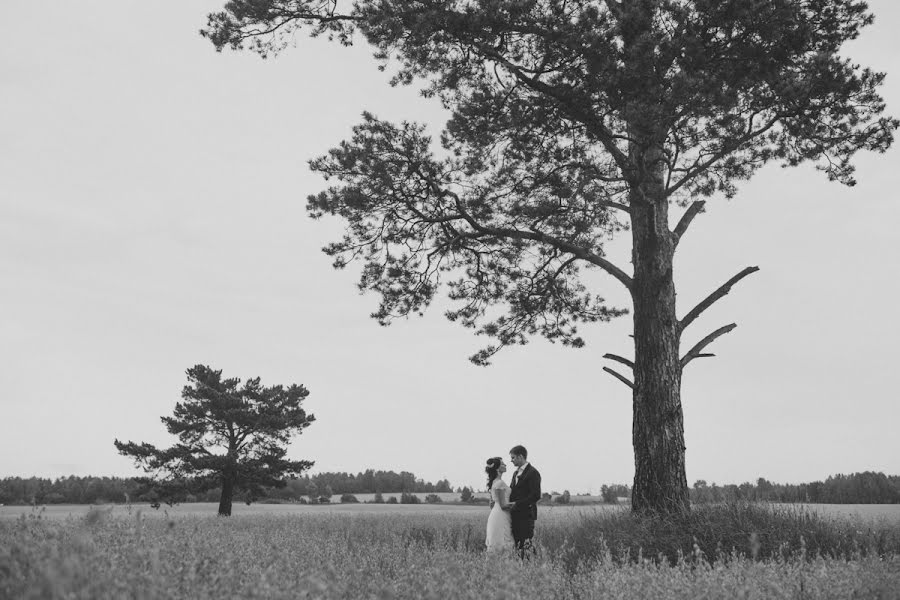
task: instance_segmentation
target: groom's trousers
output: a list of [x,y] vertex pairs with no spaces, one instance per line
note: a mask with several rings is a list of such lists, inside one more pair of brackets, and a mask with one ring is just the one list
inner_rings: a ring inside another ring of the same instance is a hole
[[512,512],[512,531],[517,552],[522,559],[529,557],[535,553],[535,549],[533,545],[533,540],[535,528],[535,521],[530,512],[521,512],[523,513]]

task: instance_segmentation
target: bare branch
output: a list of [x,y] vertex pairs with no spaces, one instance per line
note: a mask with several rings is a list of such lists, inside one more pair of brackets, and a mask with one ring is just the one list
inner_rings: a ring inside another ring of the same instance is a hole
[[634,370],[634,364],[632,361],[620,356],[611,353],[607,353],[602,357],[612,360],[616,361],[625,365]]
[[603,367],[603,370],[609,373],[632,389],[634,388],[634,384],[629,380],[625,377],[608,367]]
[[716,339],[721,336],[731,331],[737,327],[737,325],[733,323],[716,330],[699,341],[680,361],[682,370],[691,360],[704,356],[713,356],[702,354],[702,350]]
[[676,246],[696,216],[703,211],[705,205],[705,201],[694,201],[678,222],[673,232],[674,242]]
[[730,279],[701,302],[683,317],[679,323],[679,333],[684,331],[690,323],[691,323],[715,302],[729,293],[733,285],[745,277],[759,270],[759,266],[746,268]]

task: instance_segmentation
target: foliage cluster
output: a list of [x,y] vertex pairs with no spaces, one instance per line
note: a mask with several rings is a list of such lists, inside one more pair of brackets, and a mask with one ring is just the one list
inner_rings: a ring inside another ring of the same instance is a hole
[[[837,538],[848,534],[840,524],[811,520],[801,515],[780,515],[733,506],[730,526],[755,527],[774,534],[785,527],[786,536],[771,538],[772,548],[789,547],[778,551],[727,551],[718,555],[687,551],[669,561],[652,561],[650,551],[615,554],[614,542],[630,534],[635,541],[650,530],[662,539],[674,538],[669,524],[635,517],[623,511],[599,511],[596,518],[580,519],[572,509],[553,511],[543,519],[538,533],[539,555],[532,567],[522,570],[512,556],[484,556],[484,514],[468,511],[444,514],[343,515],[318,513],[299,516],[237,516],[227,520],[210,517],[167,518],[156,512],[146,519],[139,510],[130,518],[114,518],[101,508],[82,518],[53,521],[36,518],[0,521],[0,574],[0,597],[56,599],[61,598],[305,598],[336,599],[368,597],[432,599],[502,597],[572,600],[593,598],[674,600],[700,597],[797,598],[893,597],[900,584],[897,528],[862,535],[846,560],[817,554],[811,546],[795,548],[789,540],[794,533]],[[724,526],[723,515],[701,510],[689,525],[696,533]],[[601,552],[582,546],[582,538],[609,540]],[[883,558],[874,551],[880,535],[885,540]],[[745,529],[731,533],[746,538]]]
[[403,492],[400,498],[400,504],[420,504],[421,500],[414,494]]
[[338,269],[355,260],[365,263],[358,287],[381,294],[381,304],[373,316],[385,325],[397,317],[422,313],[442,288],[456,304],[445,316],[497,341],[471,357],[483,365],[503,346],[525,343],[534,335],[580,348],[579,324],[608,320],[626,312],[610,306],[579,279],[584,269],[601,268],[631,289],[632,279],[604,258],[604,241],[627,228],[648,204],[659,210],[715,195],[734,196],[737,184],[771,161],[788,167],[811,161],[834,181],[854,184],[852,159],[859,150],[886,151],[899,122],[883,115],[885,104],[878,92],[885,76],[840,57],[841,46],[874,21],[866,3],[856,0],[667,0],[568,2],[558,0],[462,2],[362,1],[344,4],[311,0],[229,0],[201,32],[218,50],[250,48],[265,57],[283,50],[300,31],[331,35],[346,45],[364,38],[384,63],[397,65],[392,84],[422,82],[425,95],[438,97],[453,115],[439,136],[444,156],[436,156],[424,125],[389,123],[366,113],[351,138],[309,165],[337,184],[309,198],[308,211],[314,217],[337,215],[346,221],[345,236],[324,248]]
[[631,487],[623,484],[613,484],[609,485],[602,485],[600,489],[600,495],[604,502],[612,504],[618,503],[619,497],[630,498],[631,496]]
[[571,493],[567,490],[563,490],[565,491],[554,499],[555,502],[561,504],[571,504]]

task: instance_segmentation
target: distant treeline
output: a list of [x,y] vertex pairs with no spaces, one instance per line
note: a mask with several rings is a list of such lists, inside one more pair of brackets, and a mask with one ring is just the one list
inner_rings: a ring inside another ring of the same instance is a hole
[[283,488],[270,490],[267,495],[268,499],[297,500],[308,497],[329,497],[336,494],[411,493],[425,494],[432,493],[453,492],[450,482],[446,478],[435,483],[427,482],[409,472],[377,471],[370,469],[355,475],[343,472],[327,472],[287,481],[287,485]]
[[133,498],[138,484],[130,478],[85,476],[87,477],[70,476],[54,479],[33,477],[29,478],[9,477],[0,480],[0,504],[14,505],[31,504],[93,504],[125,501],[126,494]]
[[343,472],[338,473],[328,472],[302,478],[289,482],[289,486],[295,483],[295,489],[299,490],[308,496],[308,486],[313,483],[320,492],[326,487],[330,487],[335,493],[363,494],[380,492],[385,493],[400,493],[404,492],[419,493],[438,493],[454,491],[447,479],[440,480],[436,483],[426,482],[409,472],[377,471],[369,469],[356,475]]
[[[698,479],[691,490],[691,500],[695,503],[723,502],[741,500],[793,503],[801,502],[839,504],[900,504],[900,476],[873,471],[846,475],[834,475],[824,481],[796,484],[777,484],[760,477],[756,483],[718,485]],[[35,504],[95,504],[124,502],[128,499],[141,503],[140,484],[131,478],[85,476],[69,476],[56,479],[9,477],[0,480],[0,504],[14,505]],[[424,481],[410,472],[378,471],[370,469],[360,473],[327,472],[287,481],[285,488],[268,490],[266,498],[288,501],[344,494],[403,494],[420,494],[462,492],[461,488],[454,489],[446,479],[433,483]],[[630,487],[623,485],[603,485],[601,494],[605,502],[616,502],[617,498],[630,498]],[[189,496],[186,501],[218,502],[220,490],[211,490],[202,494]]]
[[745,482],[739,485],[732,484],[720,486],[698,479],[691,491],[691,501],[697,503],[722,502],[741,500],[793,503],[854,504],[891,504],[900,503],[900,476],[868,471],[846,475],[839,474],[829,477],[824,481],[796,484],[780,484],[770,482],[763,478],[759,478],[756,483]]
[[[136,502],[141,501],[140,484],[131,478],[85,476],[87,477],[69,476],[56,479],[9,477],[0,480],[0,504],[14,505],[35,504],[92,504],[125,502],[126,498]],[[284,488],[270,490],[266,497],[287,500],[298,500],[303,497],[329,496],[335,494],[396,493],[429,493],[452,492],[450,482],[445,479],[436,483],[426,482],[409,472],[378,471],[371,469],[357,474],[327,472],[287,481]],[[188,501],[201,501],[218,502],[220,490],[211,490],[202,494],[189,496]]]

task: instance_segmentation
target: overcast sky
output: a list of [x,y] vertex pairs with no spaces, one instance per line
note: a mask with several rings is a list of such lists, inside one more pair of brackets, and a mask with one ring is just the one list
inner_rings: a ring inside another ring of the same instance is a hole
[[[0,476],[131,475],[138,471],[113,448],[113,439],[172,443],[159,419],[177,403],[187,368],[200,362],[242,378],[261,375],[264,384],[303,383],[311,392],[306,405],[318,420],[291,445],[290,456],[315,460],[315,471],[409,470],[426,479],[481,486],[484,460],[524,443],[548,490],[595,491],[604,483],[632,481],[630,390],[601,371],[606,351],[630,356],[630,317],[584,329],[588,347],[576,351],[542,341],[503,351],[487,369],[466,360],[485,341],[443,318],[440,302],[424,316],[383,328],[369,317],[378,300],[356,290],[357,267],[335,272],[320,249],[341,231],[339,221],[312,221],[305,214],[305,196],[325,187],[305,164],[343,140],[365,109],[384,119],[427,121],[436,135],[446,116],[435,102],[419,98],[416,88],[391,89],[364,44],[350,49],[298,36],[297,46],[266,62],[249,54],[219,53],[196,32],[224,0],[42,2],[3,0],[0,11]],[[761,267],[690,327],[685,346],[727,322],[739,327],[709,348],[718,357],[691,362],[683,384],[688,478],[735,484],[762,476],[778,482],[808,481],[840,472],[872,470],[900,473],[898,258],[900,207],[896,195],[900,148],[883,155],[860,154],[856,188],[834,185],[809,165],[787,170],[772,165],[742,186],[735,200],[712,200],[679,247],[676,268],[680,315],[746,265]],[[891,114],[900,116],[900,7],[892,0],[872,0],[877,22],[845,51],[858,63],[890,73],[883,90]],[[598,288],[614,305],[627,306],[626,294],[609,278]],[[628,268],[627,246],[619,243],[610,254]]]

